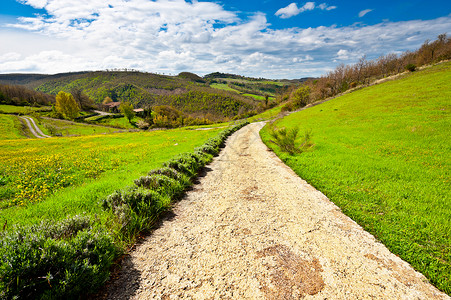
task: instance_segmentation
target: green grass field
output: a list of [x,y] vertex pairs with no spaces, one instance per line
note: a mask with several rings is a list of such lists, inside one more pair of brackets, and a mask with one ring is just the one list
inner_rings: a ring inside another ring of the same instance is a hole
[[90,124],[80,123],[64,120],[54,119],[42,118],[41,123],[44,126],[40,126],[44,133],[51,135],[50,131],[45,127],[51,125],[59,134],[60,132],[63,136],[67,136],[80,135],[80,136],[87,135],[100,134],[111,133],[119,130],[118,129],[104,126],[88,125]]
[[[88,118],[87,121],[92,121],[93,119],[95,123],[99,125],[109,126],[113,126],[118,128],[127,129],[136,129],[128,120],[126,117],[118,118],[106,118],[96,121],[95,118],[97,117],[91,117],[93,118]],[[134,117],[131,122],[137,122],[142,119],[138,117]]]
[[195,130],[176,129],[161,131],[130,133],[64,138],[15,140],[11,141],[6,140],[0,141],[0,159],[3,163],[0,168],[0,225],[7,221],[8,227],[17,224],[33,224],[45,219],[56,221],[71,215],[87,212],[100,217],[104,212],[100,209],[98,201],[116,190],[132,184],[134,179],[146,174],[149,170],[159,167],[165,161],[180,153],[190,151],[204,143],[207,139],[214,136],[223,129]]
[[267,120],[275,118],[281,112],[282,106],[277,106],[264,112],[254,116],[250,118],[248,118],[249,122],[261,121],[262,120]]
[[50,107],[41,107],[21,106],[17,106],[0,104],[0,112],[9,113],[19,113],[26,114],[30,113],[34,111],[38,111],[43,110],[50,109]]
[[222,84],[214,83],[209,86],[212,88],[214,88],[228,91],[232,91],[237,93],[240,94],[240,91],[234,89],[230,87],[226,84]]
[[13,139],[19,139],[26,138],[25,136],[21,134],[21,124],[17,116],[13,115],[8,115],[0,114],[0,140]]
[[286,117],[276,123],[277,127],[300,127],[302,131],[312,129],[314,148],[301,154],[292,156],[281,152],[270,140],[268,125],[261,133],[262,138],[294,171],[327,196],[347,214],[380,240],[393,252],[407,261],[416,269],[423,273],[433,284],[446,293],[451,294],[451,197],[450,174],[451,141],[449,135],[451,131],[450,113],[451,105],[451,63],[447,62],[428,69],[410,74],[404,78],[360,90]]

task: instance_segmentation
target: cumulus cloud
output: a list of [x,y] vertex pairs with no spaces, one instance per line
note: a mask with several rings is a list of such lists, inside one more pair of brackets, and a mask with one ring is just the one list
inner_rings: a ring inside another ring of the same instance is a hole
[[366,9],[361,11],[360,11],[358,15],[360,18],[364,16],[368,13],[374,10],[372,9]]
[[[28,0],[22,2],[37,6],[42,5],[47,14],[28,18],[22,18],[10,26],[9,33],[0,28],[0,39],[9,41],[0,45],[0,69],[2,73],[17,72],[32,72],[53,73],[70,71],[130,68],[152,72],[175,74],[182,71],[191,71],[201,75],[215,71],[270,78],[297,78],[307,76],[318,76],[332,69],[340,62],[352,63],[365,53],[369,59],[395,51],[413,50],[427,40],[451,29],[451,16],[430,20],[418,20],[399,22],[385,22],[370,26],[322,26],[315,28],[304,28],[272,29],[264,14],[258,13],[247,19],[242,19],[216,3],[178,0],[82,0],[75,2],[68,0]],[[319,5],[314,8],[327,10],[328,6]],[[313,4],[301,8],[311,9]]]
[[290,18],[299,14],[305,11],[310,11],[315,9],[316,8],[323,10],[331,10],[336,8],[336,6],[329,6],[325,3],[319,4],[321,5],[316,6],[315,2],[306,2],[303,7],[298,7],[297,3],[292,3],[290,4],[286,7],[279,9],[275,14],[275,15],[281,17],[279,18],[285,19]]

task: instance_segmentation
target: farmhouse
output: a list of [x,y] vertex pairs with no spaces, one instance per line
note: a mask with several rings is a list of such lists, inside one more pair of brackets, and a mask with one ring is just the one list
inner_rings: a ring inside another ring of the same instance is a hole
[[136,116],[142,117],[144,114],[144,109],[140,108],[136,109],[133,109],[133,112],[134,110]]
[[106,111],[112,113],[119,113],[119,107],[121,104],[121,102],[112,102],[104,104],[103,108],[105,112]]

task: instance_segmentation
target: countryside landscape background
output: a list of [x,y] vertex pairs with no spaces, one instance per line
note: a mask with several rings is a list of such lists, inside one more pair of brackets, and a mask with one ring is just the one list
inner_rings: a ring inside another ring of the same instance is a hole
[[[314,71],[279,79],[290,73],[269,67],[273,75],[266,78],[267,71],[235,73],[232,67],[213,69],[207,63],[199,73],[185,66],[176,75],[154,70],[138,71],[143,65],[132,66],[120,58],[124,65],[96,71],[72,70],[67,67],[65,72],[36,72],[19,68],[14,57],[0,64],[22,72],[0,72],[0,225],[0,298],[64,298],[95,297],[121,263],[123,258],[143,235],[152,235],[153,228],[199,179],[205,168],[224,147],[229,136],[252,122],[267,122],[260,135],[264,143],[298,175],[324,194],[343,211],[395,254],[409,263],[443,293],[451,294],[450,112],[451,98],[451,39],[444,30],[430,36],[416,47],[403,51],[387,51],[375,57],[341,49],[327,69],[317,66]],[[47,17],[19,20],[24,28],[40,22],[39,29],[46,34],[61,21],[59,8],[31,1],[22,1],[33,8],[47,11]],[[273,13],[279,21],[309,12],[331,13],[338,5],[309,3],[283,6]],[[217,10],[225,28],[233,18],[219,3],[178,1],[174,6]],[[445,15],[432,30],[451,29]],[[93,24],[103,16],[100,9],[88,23]],[[369,9],[360,11],[359,18],[372,13]],[[235,71],[245,70],[243,59]],[[237,58],[229,58],[223,63],[230,64]],[[303,62],[312,61],[305,52]],[[168,1],[148,1],[166,5]],[[291,60],[294,69],[298,61]],[[256,70],[262,66],[255,61]]]

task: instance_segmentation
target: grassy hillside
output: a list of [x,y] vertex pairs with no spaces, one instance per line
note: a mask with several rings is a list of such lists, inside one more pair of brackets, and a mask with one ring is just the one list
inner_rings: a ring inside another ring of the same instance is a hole
[[19,139],[26,138],[22,133],[21,135],[22,125],[18,119],[17,116],[11,115],[6,115],[0,114],[0,140]]
[[291,156],[282,152],[271,142],[268,125],[261,133],[263,139],[295,172],[325,194],[347,214],[384,243],[390,250],[410,263],[440,289],[451,295],[451,206],[450,165],[451,149],[449,134],[451,130],[451,63],[447,62],[422,71],[412,73],[398,80],[363,89],[286,117],[275,123],[279,127],[300,127],[302,131],[312,129],[314,148],[304,153]]
[[299,84],[303,80],[285,81],[249,78],[236,75],[217,73],[213,73],[202,78],[194,74],[186,72],[181,73],[177,76],[170,76],[132,71],[99,71],[93,72],[66,73],[53,75],[27,74],[0,74],[0,83],[9,84],[19,84],[49,94],[55,95],[60,91],[70,92],[74,90],[81,90],[99,104],[108,96],[115,101],[130,101],[136,107],[140,107],[160,105],[171,105],[193,117],[208,118],[214,121],[230,119],[238,115],[244,115],[256,109],[260,111],[266,95],[272,100],[276,95],[283,92],[290,86],[294,84]]
[[[42,92],[55,95],[60,91],[70,92],[75,89],[81,90],[100,104],[107,96],[116,101],[130,101],[136,107],[143,107],[147,105],[171,105],[191,115],[202,117],[209,114],[210,118],[217,119],[232,118],[240,113],[244,113],[254,109],[258,103],[251,97],[246,97],[234,92],[211,88],[208,84],[194,76],[188,76],[184,73],[179,76],[167,76],[141,72],[97,71],[99,72],[71,73],[55,75],[42,78],[34,76],[35,80],[25,80],[22,76],[20,81],[14,80],[7,80],[6,74],[0,78],[0,82],[9,83],[23,82],[27,86]],[[13,74],[11,79],[15,78]]]

